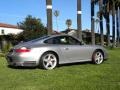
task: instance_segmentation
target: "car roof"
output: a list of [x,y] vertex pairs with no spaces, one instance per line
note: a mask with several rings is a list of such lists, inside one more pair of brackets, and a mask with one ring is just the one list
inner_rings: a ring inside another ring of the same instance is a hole
[[58,34],[56,35],[47,35],[50,36],[46,39],[57,37],[62,36],[67,36],[72,37],[78,40],[79,41],[83,41],[78,38],[71,35],[65,34]]
[[58,34],[56,35],[50,35],[48,36],[53,37],[64,36],[69,36],[73,37],[73,36],[66,34]]

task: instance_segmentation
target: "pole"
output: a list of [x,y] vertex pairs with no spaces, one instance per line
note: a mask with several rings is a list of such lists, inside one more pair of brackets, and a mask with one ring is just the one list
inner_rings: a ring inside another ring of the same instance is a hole
[[81,17],[82,12],[81,9],[81,0],[77,0],[77,36],[81,41],[82,39],[82,29],[81,20],[82,22]]
[[92,43],[92,45],[95,45],[95,37],[94,26],[95,28],[94,21],[95,21],[94,18],[94,0],[91,0],[91,33],[92,39],[91,37],[92,41],[91,39]]
[[47,12],[47,23],[48,35],[51,35],[52,33],[52,0],[46,0],[46,4]]

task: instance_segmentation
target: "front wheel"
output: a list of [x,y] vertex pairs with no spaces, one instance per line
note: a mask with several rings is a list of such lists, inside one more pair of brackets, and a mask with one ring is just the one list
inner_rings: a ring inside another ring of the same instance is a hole
[[56,55],[50,52],[46,52],[48,53],[43,54],[40,61],[40,67],[44,68],[42,69],[50,70],[55,68],[57,64],[57,59]]
[[101,64],[103,62],[104,58],[103,53],[101,51],[97,51],[93,53],[93,56],[92,60],[93,58],[93,63],[96,64]]

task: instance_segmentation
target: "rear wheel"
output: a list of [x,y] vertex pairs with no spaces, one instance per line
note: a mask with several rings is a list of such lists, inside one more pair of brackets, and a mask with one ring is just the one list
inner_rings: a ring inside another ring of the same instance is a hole
[[104,58],[103,53],[100,51],[95,51],[93,55],[93,63],[96,64],[101,64],[103,62]]
[[46,52],[48,53],[43,54],[40,61],[40,67],[42,67],[44,69],[49,70],[54,69],[57,65],[57,59],[56,55],[50,52]]

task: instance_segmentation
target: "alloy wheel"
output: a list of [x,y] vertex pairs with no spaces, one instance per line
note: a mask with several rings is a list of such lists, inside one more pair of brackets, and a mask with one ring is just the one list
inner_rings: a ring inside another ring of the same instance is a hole
[[55,68],[57,63],[57,59],[55,55],[51,53],[46,54],[43,58],[43,64],[44,68],[49,70]]
[[95,57],[94,58],[95,64],[101,64],[102,63],[104,58],[102,53],[98,51],[98,52],[95,53]]

